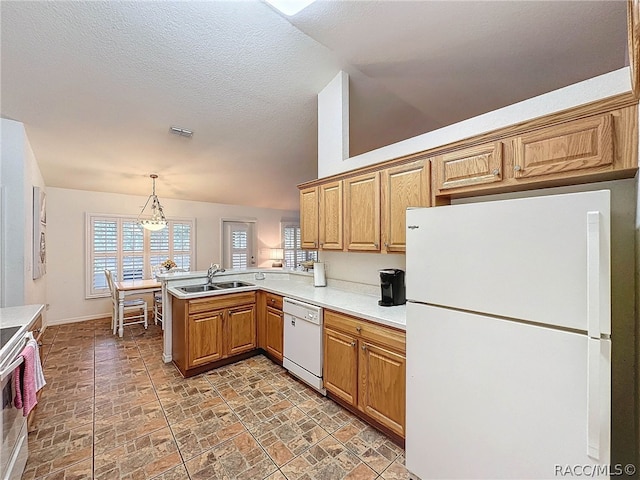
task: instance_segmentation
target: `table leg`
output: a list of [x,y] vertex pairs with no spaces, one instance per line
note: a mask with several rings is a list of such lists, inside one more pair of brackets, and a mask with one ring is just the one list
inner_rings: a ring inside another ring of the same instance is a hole
[[124,296],[125,298],[124,292],[120,291],[118,296],[119,300],[118,317],[118,331],[119,337],[123,337],[123,333],[124,329],[123,327],[124,311]]

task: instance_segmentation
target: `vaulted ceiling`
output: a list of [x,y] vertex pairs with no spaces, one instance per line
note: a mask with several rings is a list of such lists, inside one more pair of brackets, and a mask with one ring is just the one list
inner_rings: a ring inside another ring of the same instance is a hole
[[[36,1],[1,1],[1,116],[23,122],[47,186],[143,195],[150,193],[149,173],[158,173],[157,193],[160,197],[278,208],[298,208],[296,184],[317,177],[317,93],[342,69],[350,74],[351,156],[425,132],[622,67],[626,65],[626,1],[318,1],[293,17],[286,17],[261,0],[236,1],[88,2]],[[192,139],[168,134],[172,124],[195,131]]]

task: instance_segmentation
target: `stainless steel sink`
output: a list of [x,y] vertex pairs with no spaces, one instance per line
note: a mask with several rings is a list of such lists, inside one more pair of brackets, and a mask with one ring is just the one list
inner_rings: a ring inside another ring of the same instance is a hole
[[244,287],[255,286],[252,284],[247,282],[239,281],[231,281],[227,282],[221,282],[210,284],[191,285],[187,286],[179,287],[177,288],[186,293],[200,293],[210,291],[231,289]]
[[179,287],[178,288],[186,293],[197,293],[215,290],[218,290],[213,285],[205,284],[201,285],[193,285],[189,286]]
[[227,289],[238,288],[242,287],[255,286],[252,284],[247,282],[239,281],[231,281],[227,282],[220,282],[212,284],[213,287],[217,289]]

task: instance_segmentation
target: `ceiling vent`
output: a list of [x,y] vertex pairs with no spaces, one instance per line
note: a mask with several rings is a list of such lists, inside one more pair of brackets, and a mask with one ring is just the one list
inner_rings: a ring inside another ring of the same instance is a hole
[[193,131],[191,130],[175,126],[171,126],[169,131],[173,134],[185,137],[190,138],[193,136]]

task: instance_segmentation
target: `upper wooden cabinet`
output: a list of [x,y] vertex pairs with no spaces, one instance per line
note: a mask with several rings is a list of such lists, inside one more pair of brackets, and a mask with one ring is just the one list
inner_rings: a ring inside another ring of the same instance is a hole
[[319,205],[318,191],[318,187],[312,187],[300,190],[300,216],[301,238],[301,247],[304,249],[317,249],[319,241],[319,213],[318,209]]
[[380,172],[374,172],[365,175],[361,175],[344,180],[345,200],[345,234],[347,250],[364,251],[380,251]]
[[502,181],[503,161],[503,142],[493,142],[464,149],[433,157],[432,162],[432,169],[436,195],[450,189],[498,182]]
[[[455,198],[579,184],[634,177],[638,169],[638,105],[632,94],[626,93],[519,123],[418,153],[301,185],[301,215],[309,234],[303,233],[306,248],[312,248],[315,208],[314,196],[319,198],[319,248],[350,251],[401,252],[405,250],[405,212],[407,207],[445,205]],[[344,190],[344,244],[342,240],[342,194]]]
[[420,160],[411,163],[385,169],[381,173],[381,214],[382,252],[404,252],[406,248],[406,210],[410,207],[426,207],[430,205],[430,192],[429,161]]
[[327,250],[343,250],[343,182],[341,180],[323,184],[319,186],[319,234],[320,248]]
[[519,179],[569,172],[611,165],[613,161],[613,118],[611,114],[606,114],[597,117],[581,119],[558,126],[545,128],[541,130],[518,136],[514,140],[514,178]]

